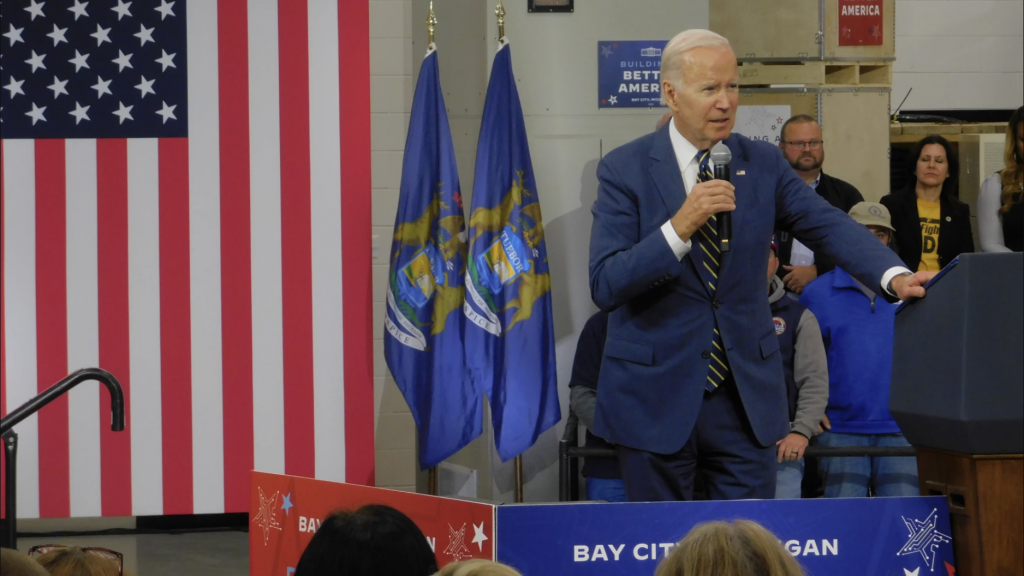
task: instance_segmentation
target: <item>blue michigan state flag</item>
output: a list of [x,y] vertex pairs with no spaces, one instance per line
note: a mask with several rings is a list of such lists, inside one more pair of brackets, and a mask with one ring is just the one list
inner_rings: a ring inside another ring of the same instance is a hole
[[557,423],[561,417],[557,394],[550,275],[540,208],[521,107],[512,69],[509,44],[503,42],[494,60],[485,103],[477,154],[469,232],[469,258],[466,285],[466,364],[474,383],[488,394],[492,408],[496,447],[503,462],[513,458],[532,446],[540,434]]
[[391,251],[386,310],[384,351],[386,362],[410,408],[418,429],[420,466],[426,468],[433,467],[480,435],[482,430],[482,395],[466,375],[463,349],[465,318],[460,312],[464,299],[463,279],[466,274],[466,234],[459,181],[451,135],[439,80],[438,57],[432,45],[422,64],[415,93],[405,151],[399,202]]

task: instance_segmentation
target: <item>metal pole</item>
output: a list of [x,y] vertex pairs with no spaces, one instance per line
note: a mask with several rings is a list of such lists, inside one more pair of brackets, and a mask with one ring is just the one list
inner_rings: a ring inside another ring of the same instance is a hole
[[515,481],[515,503],[524,503],[523,480],[523,466],[522,455],[520,455],[515,457],[514,461]]
[[16,465],[18,434],[11,430],[2,435],[4,450],[4,457],[6,466],[5,473],[5,499],[6,507],[5,511],[7,530],[0,545],[2,547],[17,550],[17,521],[16,498]]
[[435,465],[435,467],[431,467],[428,471],[428,494],[434,496],[439,496],[438,473],[438,469]]

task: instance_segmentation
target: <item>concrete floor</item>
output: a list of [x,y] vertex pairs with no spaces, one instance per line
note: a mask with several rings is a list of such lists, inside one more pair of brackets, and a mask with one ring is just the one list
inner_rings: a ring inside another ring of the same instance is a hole
[[55,543],[68,545],[104,547],[123,553],[125,562],[125,574],[132,576],[243,576],[249,575],[248,533],[234,531],[167,535],[92,536],[40,538],[24,537],[18,539],[18,547],[23,553],[36,544]]

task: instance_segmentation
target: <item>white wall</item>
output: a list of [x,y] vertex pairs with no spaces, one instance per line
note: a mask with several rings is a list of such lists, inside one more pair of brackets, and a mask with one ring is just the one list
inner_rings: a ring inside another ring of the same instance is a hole
[[894,72],[893,106],[897,106],[912,86],[913,91],[904,106],[905,110],[968,109],[1012,109],[1021,106],[1024,96],[1024,0],[896,0],[896,60]]

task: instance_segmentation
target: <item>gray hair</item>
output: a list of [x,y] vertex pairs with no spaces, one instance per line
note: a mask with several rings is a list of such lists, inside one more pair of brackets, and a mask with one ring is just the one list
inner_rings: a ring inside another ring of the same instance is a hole
[[[682,87],[682,60],[685,53],[698,48],[707,47],[731,47],[729,41],[724,37],[712,31],[703,29],[689,29],[678,34],[668,42],[663,50],[661,64],[661,81],[668,81],[679,91]],[[662,93],[662,104],[666,102]]]

